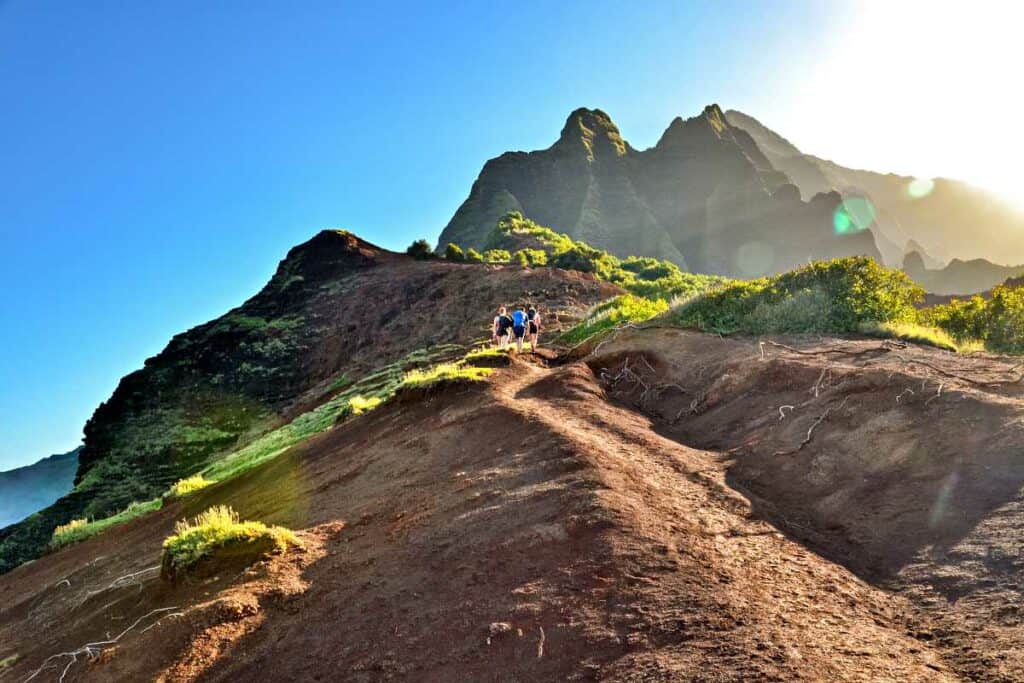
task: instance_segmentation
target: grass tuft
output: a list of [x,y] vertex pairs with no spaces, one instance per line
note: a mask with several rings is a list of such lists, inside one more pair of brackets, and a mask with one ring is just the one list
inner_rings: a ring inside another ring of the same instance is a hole
[[190,520],[181,520],[175,525],[174,533],[163,542],[163,569],[170,577],[192,566],[218,549],[237,545],[269,542],[273,549],[284,551],[290,546],[302,545],[292,530],[276,526],[269,526],[257,521],[241,521],[237,513],[228,506],[214,506]]
[[572,345],[576,345],[599,333],[626,323],[638,323],[649,319],[668,310],[668,304],[662,299],[650,300],[630,294],[626,294],[601,303],[592,309],[583,320],[561,336],[560,341]]
[[171,486],[165,496],[172,498],[181,498],[216,483],[207,479],[200,473],[184,479],[180,480]]
[[425,370],[414,370],[406,374],[398,389],[421,389],[444,382],[473,382],[482,381],[493,373],[493,368],[467,366],[461,363],[441,363]]
[[0,660],[0,672],[14,665],[20,659],[20,655],[15,654]]

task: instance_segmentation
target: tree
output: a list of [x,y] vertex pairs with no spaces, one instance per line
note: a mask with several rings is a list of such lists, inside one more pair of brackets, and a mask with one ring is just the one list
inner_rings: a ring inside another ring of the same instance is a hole
[[451,242],[447,244],[445,251],[445,258],[450,261],[460,262],[464,262],[466,258],[465,254],[461,247]]
[[419,260],[425,260],[434,257],[434,254],[428,241],[424,239],[415,240],[407,249],[406,254]]
[[470,247],[466,252],[465,257],[466,262],[473,263],[482,263],[484,260],[482,255],[476,250]]

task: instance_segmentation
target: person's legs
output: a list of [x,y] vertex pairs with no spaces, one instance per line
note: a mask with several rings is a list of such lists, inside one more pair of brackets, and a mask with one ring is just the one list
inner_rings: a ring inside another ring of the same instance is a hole
[[514,331],[516,342],[517,352],[521,353],[522,351],[523,341],[526,331],[524,327],[514,328]]

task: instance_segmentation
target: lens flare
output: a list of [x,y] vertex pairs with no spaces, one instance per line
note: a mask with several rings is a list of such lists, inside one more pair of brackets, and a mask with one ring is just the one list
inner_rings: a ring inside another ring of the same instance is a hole
[[876,214],[876,210],[873,204],[868,198],[860,196],[851,196],[844,199],[836,209],[833,218],[833,227],[836,234],[841,235],[859,232],[868,228],[873,224]]
[[934,189],[935,183],[933,179],[927,178],[917,178],[908,183],[906,190],[908,196],[914,199],[919,199],[928,196]]

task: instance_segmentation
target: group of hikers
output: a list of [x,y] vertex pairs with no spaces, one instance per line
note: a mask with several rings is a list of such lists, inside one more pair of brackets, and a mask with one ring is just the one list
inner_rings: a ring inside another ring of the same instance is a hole
[[524,340],[529,342],[532,350],[537,350],[541,319],[538,308],[531,304],[524,308],[520,307],[510,314],[505,306],[500,307],[493,321],[492,334],[492,339],[497,348],[505,348],[515,339],[517,352],[522,352]]

